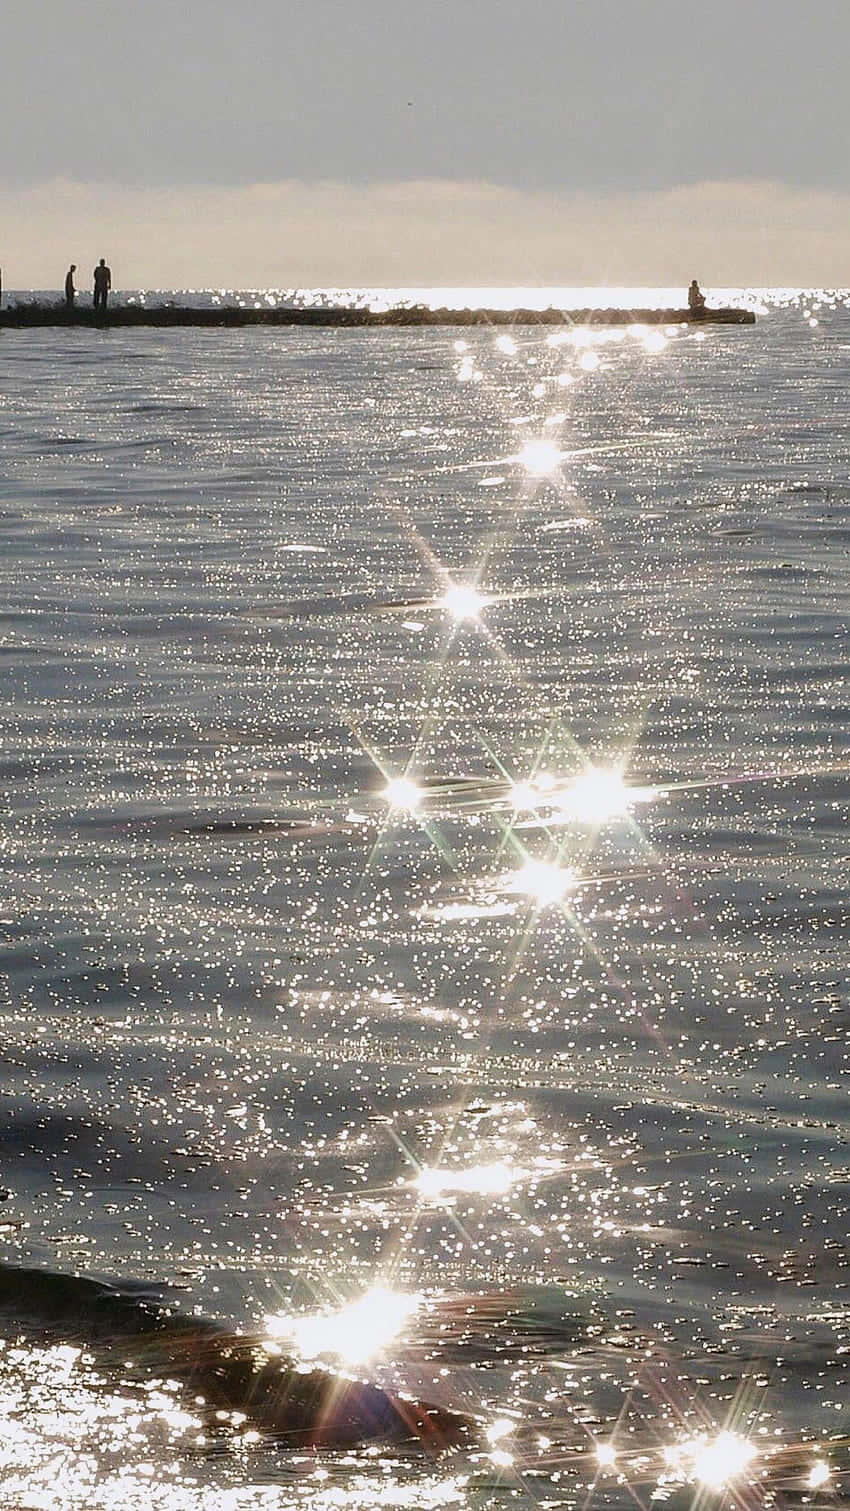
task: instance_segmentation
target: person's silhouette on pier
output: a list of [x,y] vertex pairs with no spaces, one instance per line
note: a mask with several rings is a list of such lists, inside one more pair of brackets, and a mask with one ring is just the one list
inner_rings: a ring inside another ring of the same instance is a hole
[[706,302],[705,297],[699,287],[698,281],[695,277],[691,282],[688,291],[688,305],[689,309],[692,314],[701,314],[705,309]]
[[99,264],[94,270],[93,278],[94,282],[94,291],[93,302],[95,312],[106,313],[107,307],[108,294],[111,288],[111,270],[105,263],[105,259],[101,258]]
[[75,297],[76,291],[74,283],[74,274],[76,270],[76,264],[71,264],[65,278],[64,291],[66,308],[71,311],[74,307]]

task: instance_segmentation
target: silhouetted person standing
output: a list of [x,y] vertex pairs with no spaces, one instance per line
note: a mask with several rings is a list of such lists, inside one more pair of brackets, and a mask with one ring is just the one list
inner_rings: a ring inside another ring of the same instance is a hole
[[93,300],[95,312],[101,312],[106,313],[108,296],[111,286],[111,271],[102,257],[94,272],[94,293]]
[[76,293],[73,276],[76,270],[76,265],[72,263],[66,275],[64,289],[66,309],[71,310],[74,308],[75,296]]

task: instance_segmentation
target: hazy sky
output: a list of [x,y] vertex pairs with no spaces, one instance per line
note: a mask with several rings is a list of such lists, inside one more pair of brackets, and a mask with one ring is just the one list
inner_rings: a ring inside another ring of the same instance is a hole
[[[0,250],[7,287],[59,283],[58,261],[109,254],[119,282],[466,282],[477,250],[499,270],[479,279],[551,281],[604,281],[628,277],[628,258],[637,258],[633,281],[680,279],[677,259],[692,250],[706,281],[850,281],[850,89],[850,0],[720,0],[702,7],[685,0],[434,0],[147,0],[6,0],[0,57]],[[558,264],[557,237],[573,243]],[[511,244],[508,266],[493,240]]]

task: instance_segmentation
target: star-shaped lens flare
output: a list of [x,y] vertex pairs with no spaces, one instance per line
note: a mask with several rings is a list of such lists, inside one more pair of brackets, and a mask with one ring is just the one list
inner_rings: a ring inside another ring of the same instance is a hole
[[530,476],[538,478],[552,476],[561,465],[564,455],[560,448],[551,441],[546,439],[529,440],[516,455],[510,459],[519,463]]
[[505,889],[531,899],[541,908],[561,903],[577,884],[576,874],[571,870],[550,862],[528,859],[508,880]]
[[270,1337],[277,1340],[287,1340],[297,1351],[299,1358],[306,1361],[333,1356],[350,1364],[364,1362],[378,1353],[398,1336],[409,1319],[421,1304],[422,1296],[398,1293],[379,1285],[347,1305],[332,1313],[297,1316],[279,1315],[266,1318],[266,1329]]
[[421,806],[424,796],[423,790],[411,779],[405,776],[400,776],[391,779],[386,786],[383,793],[384,798],[392,810],[410,813],[414,813]]
[[488,598],[471,585],[451,584],[437,602],[455,621],[476,620],[489,602]]

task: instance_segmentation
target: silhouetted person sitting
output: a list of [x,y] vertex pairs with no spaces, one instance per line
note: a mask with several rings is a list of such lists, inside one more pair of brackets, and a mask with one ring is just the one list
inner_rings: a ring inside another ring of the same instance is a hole
[[688,305],[690,312],[698,314],[703,312],[705,308],[706,302],[704,294],[700,290],[697,279],[693,279],[688,290]]
[[73,276],[76,270],[76,264],[71,264],[65,278],[64,291],[66,308],[70,310],[74,308],[75,294],[76,293]]
[[102,257],[94,272],[94,294],[93,299],[95,312],[106,312],[108,295],[111,285],[111,271]]

